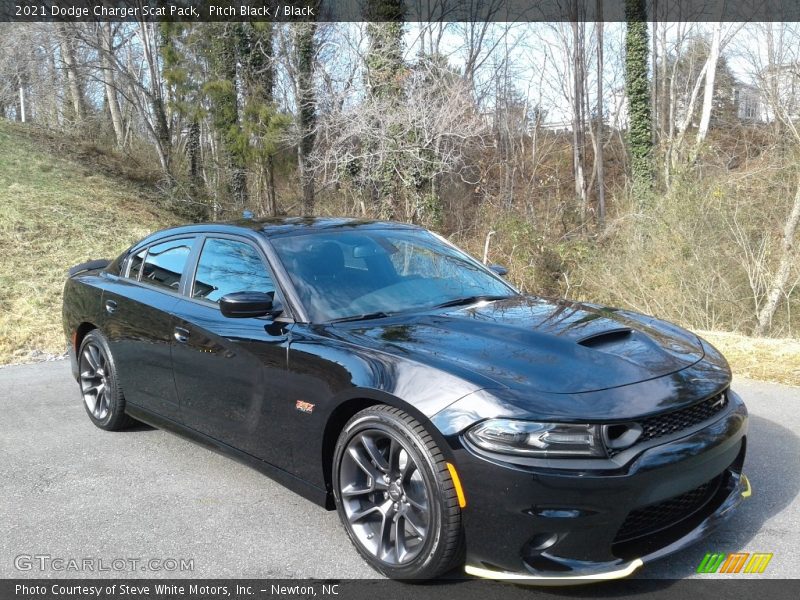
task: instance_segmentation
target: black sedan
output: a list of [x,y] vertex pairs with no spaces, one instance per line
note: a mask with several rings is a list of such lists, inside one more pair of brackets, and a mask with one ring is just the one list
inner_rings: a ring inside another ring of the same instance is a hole
[[484,266],[435,234],[412,225],[327,218],[282,218],[173,228],[149,236],[113,260],[88,263],[72,268],[64,290],[63,321],[73,368],[89,418],[101,429],[118,430],[137,420],[181,434],[240,459],[328,509],[336,509],[355,548],[377,570],[393,578],[433,578],[464,563],[467,574],[548,583],[625,577],[643,564],[695,542],[731,512],[751,491],[742,470],[746,448],[747,410],[731,388],[728,363],[711,345],[679,327],[630,311],[521,294],[502,278],[502,268]]

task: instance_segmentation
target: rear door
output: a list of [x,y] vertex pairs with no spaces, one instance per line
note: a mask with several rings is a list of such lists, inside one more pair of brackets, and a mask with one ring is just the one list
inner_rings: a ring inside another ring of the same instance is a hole
[[284,468],[290,464],[291,458],[284,452],[275,452],[282,434],[275,419],[276,403],[286,403],[285,380],[288,343],[288,325],[268,318],[230,318],[222,316],[218,303],[220,298],[229,293],[245,291],[274,292],[277,303],[285,306],[261,251],[253,242],[239,236],[210,234],[203,240],[195,270],[186,287],[186,296],[174,309],[176,316],[175,328],[177,341],[173,350],[173,361],[176,384],[181,405],[182,422],[213,438]]
[[120,276],[112,279],[104,292],[103,299],[106,321],[103,328],[108,338],[117,367],[119,381],[127,402],[144,408],[159,415],[176,420],[179,416],[179,404],[172,369],[171,348],[174,342],[174,309],[180,301],[183,272],[187,267],[195,242],[195,237],[186,235],[158,242],[137,252],[128,258]]

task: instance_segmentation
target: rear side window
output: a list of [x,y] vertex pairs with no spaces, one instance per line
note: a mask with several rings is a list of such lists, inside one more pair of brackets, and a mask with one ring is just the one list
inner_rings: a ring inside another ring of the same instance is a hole
[[208,238],[205,242],[198,263],[192,293],[192,298],[218,302],[223,295],[236,292],[251,291],[268,293],[275,291],[275,286],[258,252],[250,245],[240,241],[218,238]]
[[[193,238],[182,238],[154,245],[149,247],[142,266],[141,281],[178,292],[181,277],[186,261],[191,251],[194,240]],[[133,277],[133,264],[130,271]]]

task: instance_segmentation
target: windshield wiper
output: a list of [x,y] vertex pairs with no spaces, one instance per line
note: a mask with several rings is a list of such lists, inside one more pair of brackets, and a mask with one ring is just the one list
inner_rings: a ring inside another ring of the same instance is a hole
[[382,311],[375,311],[377,312],[368,313],[346,317],[339,318],[331,320],[327,323],[337,323],[353,321],[357,321],[375,319],[389,317],[394,313],[389,313]]
[[490,301],[506,299],[512,297],[507,295],[474,295],[451,300],[434,306],[435,309],[449,307],[471,304],[481,301]]

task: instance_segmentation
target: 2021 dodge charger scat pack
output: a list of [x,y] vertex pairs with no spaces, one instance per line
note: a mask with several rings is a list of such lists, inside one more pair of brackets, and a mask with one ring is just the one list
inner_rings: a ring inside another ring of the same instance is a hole
[[731,374],[725,359],[709,343],[674,325],[630,311],[522,294],[502,278],[502,267],[486,267],[434,233],[406,224],[325,218],[278,218],[172,228],[151,235],[112,260],[88,263],[72,268],[64,290],[63,319],[72,365],[89,418],[101,429],[118,430],[137,420],[181,434],[238,458],[327,509],[336,509],[355,548],[377,571],[394,578],[430,579],[461,565],[472,575],[545,584],[625,577],[643,564],[695,542],[730,514],[751,490],[742,469],[746,448],[747,411],[740,397],[730,389]]

